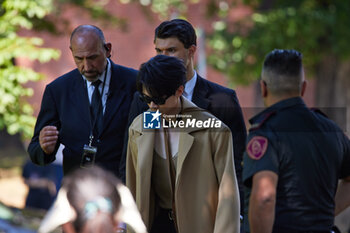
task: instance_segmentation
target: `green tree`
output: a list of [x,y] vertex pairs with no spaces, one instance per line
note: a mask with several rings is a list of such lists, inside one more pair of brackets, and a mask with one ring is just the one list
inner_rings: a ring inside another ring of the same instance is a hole
[[[287,0],[246,0],[242,2],[252,9],[252,13],[240,21],[231,21],[229,16],[239,4],[237,0],[205,1],[206,13],[202,20],[213,20],[213,30],[207,40],[209,46],[208,63],[212,66],[228,76],[231,84],[249,84],[259,79],[262,62],[266,53],[275,48],[296,49],[304,53],[304,62],[308,76],[316,77],[316,105],[330,107],[334,106],[341,107],[350,105],[350,95],[346,91],[350,84],[346,74],[350,72],[350,48],[347,44],[350,39],[350,32],[347,28],[350,23],[350,2],[341,0],[303,0],[299,1]],[[9,132],[23,131],[29,136],[31,132],[31,127],[25,127],[33,124],[33,119],[30,115],[32,110],[23,100],[23,96],[31,94],[31,90],[23,88],[23,84],[27,81],[40,79],[40,75],[32,71],[24,70],[13,65],[12,60],[22,54],[30,54],[30,58],[45,61],[57,56],[57,52],[37,47],[43,42],[37,38],[21,38],[16,33],[19,27],[23,27],[29,29],[34,25],[30,22],[34,22],[36,27],[47,29],[54,28],[54,23],[42,19],[51,10],[53,2],[44,0],[2,0],[0,27],[1,38],[0,43],[3,48],[0,53],[1,74],[0,94],[7,97],[0,101],[0,128],[7,126]],[[185,17],[190,14],[188,10],[190,6],[204,4],[202,0],[118,0],[125,4],[139,4],[146,14],[152,11],[158,14],[162,19],[166,19],[175,12],[177,16]],[[72,3],[85,8],[93,17],[106,19],[123,27],[127,27],[127,21],[111,15],[106,11],[106,5],[110,0],[101,1],[87,0],[56,0],[55,12],[59,15],[60,4]],[[8,79],[9,75],[4,75],[5,70],[12,74],[13,79]],[[16,44],[10,53],[10,43]]]
[[36,19],[41,19],[50,12],[52,5],[51,0],[1,0],[0,7],[0,130],[6,128],[9,134],[21,133],[25,137],[30,137],[32,133],[35,120],[32,107],[26,102],[25,97],[33,95],[33,90],[24,85],[30,81],[36,81],[44,76],[29,68],[20,67],[16,65],[16,58],[23,57],[41,62],[46,62],[53,58],[59,58],[59,52],[55,50],[41,47],[43,43],[42,39],[34,37],[25,37],[18,34],[19,29],[31,29],[33,26],[31,20]]
[[[226,17],[235,4],[228,1],[223,1],[228,7],[222,7],[216,5],[221,18],[216,23],[215,31],[210,37],[209,42],[211,49],[211,54],[208,59],[209,63],[220,71],[228,75],[232,83],[250,83],[259,78],[262,64],[265,55],[275,48],[296,49],[302,52],[304,56],[304,63],[309,77],[313,76],[316,80],[316,105],[330,108],[334,113],[333,118],[345,127],[346,106],[350,106],[350,95],[346,92],[350,85],[348,74],[350,70],[350,48],[348,44],[350,37],[350,31],[348,27],[350,23],[350,2],[341,0],[304,0],[300,1],[284,0],[250,0],[244,2],[253,8],[253,13],[239,22],[229,22]],[[232,29],[231,25],[235,25],[235,30]]]
[[142,5],[148,6],[162,17],[170,16],[172,12],[185,16],[191,13],[186,11],[191,4],[206,4],[206,15],[202,18],[213,21],[213,31],[209,36],[207,41],[209,46],[208,64],[227,75],[231,84],[249,84],[259,79],[263,60],[266,54],[275,48],[296,49],[302,52],[304,56],[304,64],[309,78],[313,76],[316,80],[315,98],[317,106],[329,108],[325,110],[345,129],[346,122],[350,122],[350,92],[346,91],[350,88],[350,80],[348,76],[350,69],[350,47],[348,43],[350,39],[350,31],[348,27],[350,23],[350,2],[342,0],[244,0],[243,4],[251,9],[251,14],[238,21],[231,21],[235,8],[242,5],[242,1],[232,0],[210,0],[206,1],[194,0],[190,1],[180,0],[122,0],[126,2],[138,2]]
[[215,31],[210,38],[210,44],[213,49],[209,60],[211,64],[221,71],[236,79],[231,81],[240,82],[248,82],[257,78],[261,68],[261,64],[267,52],[275,48],[297,49],[303,52],[305,58],[306,66],[312,71],[316,71],[319,63],[328,56],[335,56],[341,60],[349,58],[350,49],[347,43],[350,38],[350,32],[347,28],[350,21],[350,17],[347,12],[350,10],[350,2],[339,0],[332,1],[322,0],[284,1],[268,1],[250,0],[245,3],[252,7],[254,12],[246,18],[238,22],[234,22],[237,29],[233,31],[228,27],[232,23],[225,19],[234,5],[232,2],[231,7],[223,8],[218,7],[220,13],[223,17],[216,24]]
[[[9,134],[14,134],[19,133],[25,138],[31,138],[35,122],[33,115],[33,108],[26,100],[28,97],[33,95],[33,90],[26,85],[30,81],[34,82],[44,78],[44,75],[34,71],[33,69],[23,67],[16,65],[16,60],[21,57],[32,60],[36,60],[42,63],[47,62],[52,59],[58,59],[60,55],[60,51],[50,48],[43,48],[43,39],[36,37],[29,37],[21,36],[20,30],[34,30],[47,31],[56,34],[62,33],[56,28],[55,24],[60,16],[61,7],[66,3],[70,3],[82,7],[90,13],[91,17],[104,20],[126,29],[126,21],[108,13],[104,8],[108,1],[74,0],[0,0],[0,99],[0,130],[6,129]],[[50,14],[51,17],[45,17]]]
[[[261,69],[261,65],[266,54],[275,48],[296,49],[304,53],[304,64],[306,68],[308,77],[314,77],[316,81],[316,106],[332,108],[336,113],[333,117],[345,127],[346,121],[350,122],[350,110],[347,114],[349,119],[343,119],[346,115],[346,106],[350,106],[350,93],[346,92],[350,85],[350,79],[346,76],[350,71],[350,47],[347,43],[350,39],[350,31],[348,27],[350,23],[350,2],[342,0],[245,0],[241,1],[233,0],[210,0],[206,1],[200,0],[119,0],[122,4],[135,3],[143,7],[145,13],[152,11],[159,15],[161,19],[168,19],[171,14],[186,18],[192,12],[187,12],[191,5],[201,6],[205,3],[206,13],[202,20],[213,20],[213,30],[210,34],[207,41],[209,46],[208,63],[215,68],[228,76],[230,84],[249,84],[259,79]],[[230,21],[233,11],[243,4],[247,6],[253,11],[248,16],[238,21]],[[64,1],[72,1],[82,4],[91,3],[91,0],[60,0]]]

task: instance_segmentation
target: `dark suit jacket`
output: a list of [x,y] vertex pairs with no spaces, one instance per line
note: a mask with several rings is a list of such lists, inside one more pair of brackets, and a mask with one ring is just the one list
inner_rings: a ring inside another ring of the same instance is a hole
[[[245,148],[246,130],[241,108],[238,101],[235,91],[204,79],[198,75],[192,98],[192,102],[196,104],[199,107],[208,111],[225,123],[230,129],[233,136],[234,158],[236,173],[239,186],[241,201],[241,206],[243,206],[243,195],[244,197],[242,181],[242,166],[241,166],[243,154]],[[148,105],[140,100],[138,91],[136,92],[131,106],[128,123],[129,127],[133,120],[140,114],[148,109]],[[120,173],[125,173],[125,162],[121,162],[121,169]],[[124,150],[122,159],[125,160],[126,150]],[[127,137],[126,137],[124,149],[127,149]],[[121,178],[125,180],[125,176]]]
[[[37,119],[33,137],[29,145],[28,150],[31,159],[35,164],[42,165],[48,164],[55,160],[55,155],[59,145],[61,142],[65,147],[63,154],[63,169],[65,174],[80,166],[84,144],[88,144],[91,128],[88,96],[84,79],[77,69],[63,75],[47,85],[43,97],[40,112]],[[119,164],[123,149],[124,134],[127,124],[129,111],[134,92],[136,91],[136,81],[137,71],[132,69],[117,65],[112,62],[112,71],[105,111],[103,118],[103,128],[99,137],[94,146],[97,146],[96,164],[111,171],[118,176]],[[59,131],[59,137],[56,149],[53,153],[49,155],[44,153],[39,144],[39,134],[42,128],[48,125],[55,125]]]

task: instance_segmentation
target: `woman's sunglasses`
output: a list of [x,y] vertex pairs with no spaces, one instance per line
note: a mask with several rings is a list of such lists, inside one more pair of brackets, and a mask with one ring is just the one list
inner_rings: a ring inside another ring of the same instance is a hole
[[142,101],[148,104],[150,104],[152,102],[156,104],[157,105],[161,105],[165,104],[166,100],[170,97],[169,96],[163,97],[150,97],[142,93],[140,96],[139,96]]

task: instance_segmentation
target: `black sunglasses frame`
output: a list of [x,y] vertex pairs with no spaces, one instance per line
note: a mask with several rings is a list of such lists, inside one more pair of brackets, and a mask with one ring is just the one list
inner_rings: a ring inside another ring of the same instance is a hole
[[146,104],[150,104],[152,102],[156,104],[157,105],[161,105],[165,104],[166,100],[171,96],[161,97],[150,97],[142,93],[139,96],[141,100],[142,101],[146,103]]

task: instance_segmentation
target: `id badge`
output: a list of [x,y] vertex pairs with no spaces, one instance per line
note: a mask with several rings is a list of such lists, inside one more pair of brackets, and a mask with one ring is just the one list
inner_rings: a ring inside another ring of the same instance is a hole
[[85,168],[87,168],[93,166],[95,162],[95,158],[97,151],[97,147],[90,146],[88,145],[84,145],[83,153],[81,162],[80,167]]

